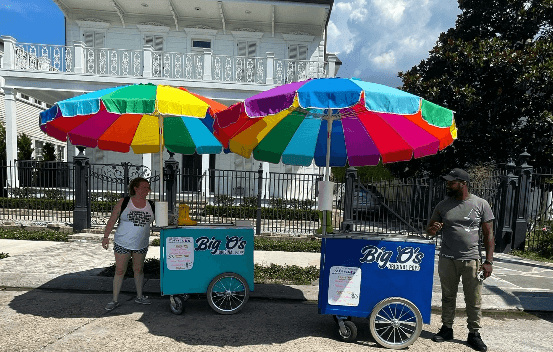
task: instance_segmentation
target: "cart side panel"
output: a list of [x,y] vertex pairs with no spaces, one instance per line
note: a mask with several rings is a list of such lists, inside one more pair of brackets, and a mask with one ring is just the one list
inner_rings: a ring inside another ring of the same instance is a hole
[[[417,306],[426,324],[430,324],[430,316],[435,254],[435,246],[431,243],[401,241],[342,238],[325,238],[321,247],[321,268],[319,284],[319,313],[326,314],[352,316],[368,318],[374,306],[384,299],[392,297],[401,297],[407,299]],[[339,274],[335,274],[340,270],[353,272],[360,268],[360,283],[354,284],[355,279],[351,276],[344,275],[349,283],[343,305],[333,299],[345,284]],[[329,301],[329,288],[331,297]]]
[[[162,229],[160,235],[160,283],[162,295],[169,295],[189,293],[206,293],[210,283],[217,275],[227,272],[232,272],[240,275],[247,281],[250,291],[254,290],[253,273],[253,255],[254,251],[253,228],[219,227],[184,227],[171,229]],[[191,269],[177,270],[170,266],[169,250],[167,244],[167,238],[191,238],[194,249],[191,255],[193,259]],[[228,254],[227,244],[235,250],[240,246],[244,249],[243,254]]]

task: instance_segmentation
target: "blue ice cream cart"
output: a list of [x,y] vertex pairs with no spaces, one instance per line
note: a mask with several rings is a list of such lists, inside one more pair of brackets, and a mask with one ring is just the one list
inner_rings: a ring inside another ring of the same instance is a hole
[[160,283],[162,295],[170,295],[170,308],[173,313],[180,314],[184,311],[184,303],[190,294],[201,294],[206,293],[209,305],[219,314],[234,314],[241,310],[249,298],[249,292],[254,290],[254,272],[253,255],[254,251],[253,228],[249,227],[222,226],[166,227],[160,230]]
[[332,315],[339,326],[339,334],[342,339],[349,342],[355,341],[357,334],[357,326],[351,321],[351,317],[368,318],[370,330],[377,343],[386,348],[399,349],[407,347],[417,339],[421,332],[423,323],[430,324],[432,291],[435,255],[435,243],[418,237],[398,236],[336,236],[322,238],[318,307],[319,313]]

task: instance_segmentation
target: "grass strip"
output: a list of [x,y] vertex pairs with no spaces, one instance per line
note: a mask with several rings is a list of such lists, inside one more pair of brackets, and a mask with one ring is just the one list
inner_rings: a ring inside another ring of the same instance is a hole
[[50,230],[28,231],[24,229],[4,229],[0,228],[0,239],[32,240],[35,241],[49,241],[68,242],[69,238],[67,233],[59,232]]
[[[319,278],[319,270],[316,266],[311,266],[304,268],[294,265],[288,266],[284,266],[273,264],[269,266],[262,266],[254,263],[254,283],[259,284],[277,284],[300,285],[309,285]],[[144,277],[150,279],[160,279],[160,260],[156,258],[146,258],[144,265]],[[113,263],[98,274],[100,276],[113,277],[115,272],[115,263]],[[134,276],[131,261],[129,263],[124,277],[131,278]]]

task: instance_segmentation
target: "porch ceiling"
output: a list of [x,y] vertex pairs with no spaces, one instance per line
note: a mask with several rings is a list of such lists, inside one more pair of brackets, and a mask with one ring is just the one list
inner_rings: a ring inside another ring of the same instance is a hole
[[[54,0],[67,16],[76,19],[84,19],[83,14],[97,13],[98,17],[102,18],[101,14],[107,14],[127,16],[162,17],[172,18],[171,7],[174,11],[177,19],[211,19],[221,20],[220,8],[217,0],[96,0],[92,1],[76,0]],[[326,22],[333,0],[305,1],[294,0],[282,1],[236,0],[221,0],[225,22],[232,22],[243,23],[246,28],[248,23],[272,23],[272,6],[274,6],[275,23],[294,25],[295,24],[323,26]]]

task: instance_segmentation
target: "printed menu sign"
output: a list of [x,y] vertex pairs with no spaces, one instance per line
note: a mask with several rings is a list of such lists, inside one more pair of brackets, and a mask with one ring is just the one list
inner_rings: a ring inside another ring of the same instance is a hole
[[357,267],[334,266],[330,268],[329,278],[328,299],[328,304],[332,305],[349,306],[358,306],[359,304],[361,277],[361,268]]
[[194,261],[194,241],[193,237],[167,237],[166,242],[166,258],[167,268],[170,270],[188,270],[192,269]]

